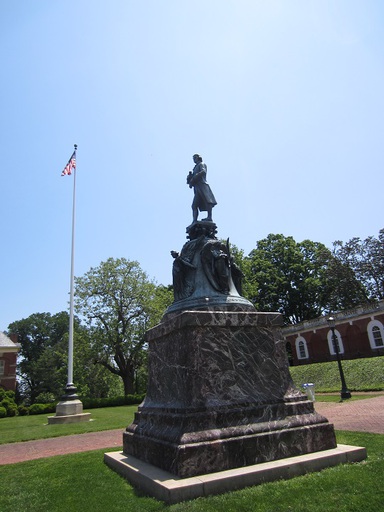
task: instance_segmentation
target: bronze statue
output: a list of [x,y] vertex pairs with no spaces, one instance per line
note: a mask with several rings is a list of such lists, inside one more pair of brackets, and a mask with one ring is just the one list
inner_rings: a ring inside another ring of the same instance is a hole
[[[254,311],[253,305],[241,296],[241,283],[243,275],[240,269],[236,265],[230,251],[229,239],[225,242],[217,238],[217,227],[212,218],[212,209],[217,203],[209,185],[206,180],[207,168],[200,155],[194,154],[193,158],[195,166],[187,177],[187,183],[190,188],[194,188],[194,197],[192,205],[193,215],[193,221],[186,229],[188,241],[184,244],[181,251],[170,251],[174,259],[172,271],[174,296],[174,302],[167,310],[168,314],[186,308],[206,308],[220,305],[225,308],[230,304],[239,304]],[[207,211],[207,218],[197,221],[199,211]]]
[[194,187],[194,197],[192,205],[193,217],[193,222],[197,221],[199,211],[207,211],[207,217],[202,221],[208,221],[212,222],[212,209],[217,203],[209,185],[206,180],[207,168],[200,155],[196,154],[192,156],[195,164],[193,171],[190,171],[187,177],[187,183],[190,188]]

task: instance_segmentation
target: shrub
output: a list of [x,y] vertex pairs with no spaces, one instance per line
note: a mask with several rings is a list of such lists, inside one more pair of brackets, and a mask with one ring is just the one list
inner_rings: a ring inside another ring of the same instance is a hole
[[53,393],[47,392],[42,392],[36,397],[35,402],[41,404],[49,404],[55,402],[55,396]]
[[3,418],[7,416],[7,410],[4,408],[6,407],[0,406],[0,418]]
[[15,397],[15,392],[11,390],[6,391],[5,389],[0,387],[0,401],[1,401],[6,398],[11,399],[9,400],[14,401]]
[[14,401],[10,398],[5,398],[0,402],[0,406],[4,408],[5,408],[7,417],[11,417],[17,415],[17,406]]
[[26,405],[22,404],[21,403],[18,407],[18,413],[20,416],[24,416],[29,414],[29,409]]
[[[10,390],[8,391],[3,390],[5,389],[0,389],[0,406],[5,409],[6,413],[6,416],[10,417],[15,416],[18,414],[18,409],[14,399],[15,399],[15,392]],[[0,416],[0,417],[4,417],[5,416]]]
[[55,404],[47,404],[35,403],[29,407],[29,414],[32,415],[40,414],[51,413],[55,412]]
[[112,407],[125,405],[129,405],[140,404],[143,400],[146,395],[142,394],[140,395],[130,395],[108,398],[81,398],[83,405],[84,409],[89,409],[101,407]]

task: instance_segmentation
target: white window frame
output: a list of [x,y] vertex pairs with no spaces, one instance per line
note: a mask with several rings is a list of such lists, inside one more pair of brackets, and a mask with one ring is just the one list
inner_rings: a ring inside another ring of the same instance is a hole
[[[380,321],[376,320],[371,320],[368,325],[367,327],[367,331],[369,340],[371,347],[371,349],[376,350],[382,348],[384,348],[384,327],[382,323]],[[377,346],[375,340],[373,330],[374,326],[375,327],[379,328],[382,340],[382,345]]]
[[[298,336],[295,341],[295,346],[297,357],[299,360],[308,359],[309,357],[308,349],[306,340],[305,339],[303,336]],[[304,348],[305,355],[304,358],[301,354],[300,348],[300,344],[302,344],[302,348]]]
[[[333,342],[333,338],[332,340],[333,335],[332,330],[329,330],[327,336],[329,351],[331,355],[336,355],[336,351],[334,349]],[[339,352],[339,354],[344,354],[344,346],[342,341],[342,337],[337,329],[335,329],[335,335],[338,342]]]

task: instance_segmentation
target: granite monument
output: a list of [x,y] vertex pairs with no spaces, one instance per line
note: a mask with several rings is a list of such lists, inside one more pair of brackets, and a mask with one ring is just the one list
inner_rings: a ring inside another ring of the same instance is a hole
[[[284,343],[279,333],[282,318],[279,313],[257,312],[252,304],[241,295],[241,272],[231,257],[229,243],[217,238],[217,227],[212,218],[212,210],[216,200],[206,180],[206,166],[199,155],[194,155],[195,166],[187,178],[188,186],[194,187],[193,222],[186,228],[188,240],[180,251],[172,251],[174,302],[165,313],[160,324],[146,333],[149,349],[149,380],[146,398],[139,408],[134,421],[126,430],[123,437],[124,453],[129,454],[181,477],[189,477],[336,447],[334,428],[325,418],[315,412],[313,405],[302,392],[294,388],[289,372]],[[208,211],[207,219],[197,220],[198,211]]]
[[[315,411],[313,402],[292,384],[284,342],[280,332],[282,314],[256,311],[252,303],[241,295],[242,274],[231,256],[229,242],[217,238],[217,227],[211,216],[216,200],[206,180],[206,167],[199,155],[194,155],[195,168],[188,175],[187,184],[194,188],[193,221],[186,229],[188,239],[179,252],[172,250],[174,301],[166,311],[159,325],[147,331],[149,380],[145,399],[138,409],[133,422],[123,433],[123,453],[106,454],[106,463],[150,494],[171,503],[278,478],[292,476],[349,460],[362,460],[365,456],[365,449],[338,450],[333,425]],[[208,218],[198,221],[198,211],[208,211]],[[316,453],[320,453],[306,461],[301,457]],[[274,460],[279,466],[264,466]]]

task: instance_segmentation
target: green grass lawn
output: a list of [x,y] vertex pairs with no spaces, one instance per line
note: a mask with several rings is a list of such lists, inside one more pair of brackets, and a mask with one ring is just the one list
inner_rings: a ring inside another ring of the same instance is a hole
[[[384,390],[384,356],[377,357],[351,360],[343,360],[342,364],[348,389],[353,393],[355,391],[371,391]],[[316,392],[338,392],[341,388],[340,376],[336,360],[331,362],[318,363],[296,366],[291,366],[289,369],[295,385],[299,388],[305,383],[314,383]]]
[[137,405],[131,406],[124,406],[92,409],[84,412],[91,412],[91,421],[72,424],[54,425],[48,425],[47,419],[49,414],[26,416],[19,416],[0,419],[0,444],[15,442],[32,440],[66,435],[117,429],[123,429],[133,421],[134,412],[137,411]]
[[[336,394],[316,394],[315,398],[317,402],[339,402],[341,401],[340,397],[340,393]],[[382,396],[382,394],[374,393],[366,393],[358,395],[352,393],[352,397],[350,399],[344,400],[343,401],[347,402],[351,401],[362,400],[379,396]]]
[[[91,409],[87,411],[92,413],[91,421],[82,423],[57,425],[48,425],[48,419],[49,414],[26,416],[19,416],[0,419],[0,444],[40,439],[67,435],[116,429],[123,429],[133,421],[134,412],[137,412],[137,405],[125,406]],[[340,402],[340,394],[316,394],[316,402]],[[372,398],[379,395],[373,393],[366,393],[362,395],[356,395],[352,394],[351,400],[359,400],[368,398]]]
[[109,450],[101,450],[71,455],[60,456],[10,465],[0,467],[0,511],[5,512],[61,512],[89,512],[127,512],[163,511],[178,512],[211,512],[215,511],[238,512],[378,512],[384,509],[384,492],[382,482],[384,471],[384,435],[348,432],[337,432],[338,443],[368,447],[368,459],[360,463],[339,466],[285,481],[279,481],[207,498],[200,498],[189,502],[168,506],[151,498],[143,496],[121,477],[108,468],[103,462],[103,453]]

